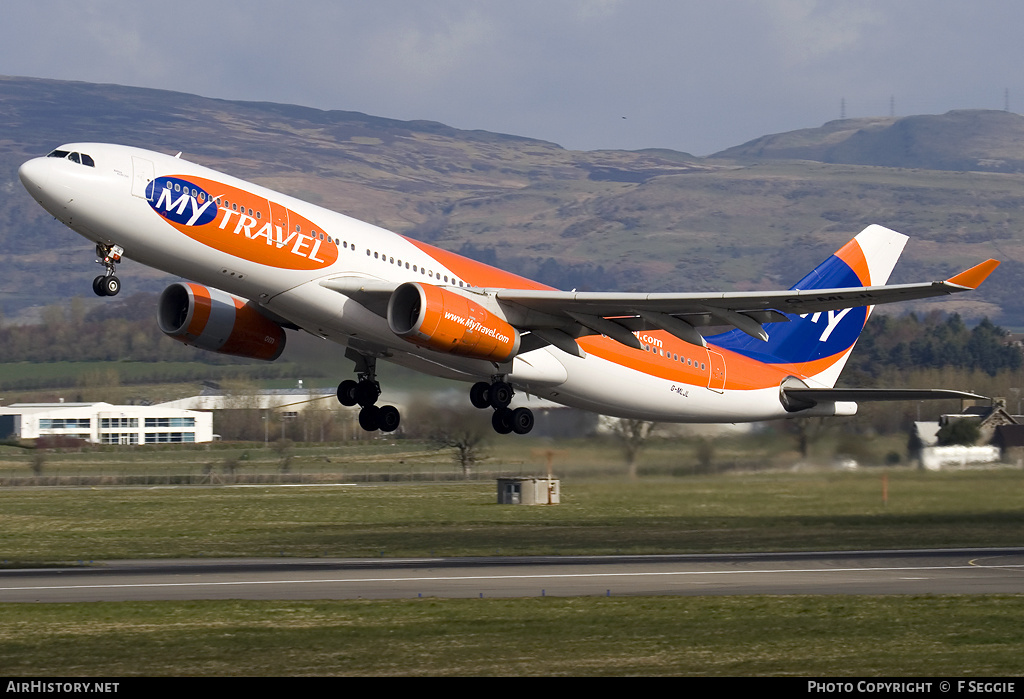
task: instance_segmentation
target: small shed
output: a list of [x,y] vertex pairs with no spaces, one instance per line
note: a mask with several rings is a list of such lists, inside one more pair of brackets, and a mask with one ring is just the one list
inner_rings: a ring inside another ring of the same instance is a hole
[[551,505],[560,503],[560,479],[545,477],[506,477],[497,479],[498,489],[498,504]]

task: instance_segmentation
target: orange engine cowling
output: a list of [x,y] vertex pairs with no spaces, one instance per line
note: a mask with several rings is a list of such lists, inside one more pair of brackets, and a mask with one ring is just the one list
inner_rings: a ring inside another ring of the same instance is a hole
[[251,302],[246,303],[220,290],[193,283],[174,283],[161,293],[158,305],[158,323],[161,330],[171,338],[202,349],[219,353],[270,361],[277,359],[284,349],[286,337],[282,327],[259,312]]
[[393,293],[388,304],[388,320],[390,328],[396,335],[419,346],[447,353],[498,362],[508,362],[518,353],[520,338],[518,331],[500,317],[464,296],[430,284],[411,282],[400,285]]

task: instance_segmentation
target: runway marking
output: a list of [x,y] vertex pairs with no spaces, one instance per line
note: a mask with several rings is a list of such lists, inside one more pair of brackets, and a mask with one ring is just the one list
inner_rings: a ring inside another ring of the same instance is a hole
[[[120,584],[0,587],[0,592],[9,591],[139,588],[262,585],[279,585],[368,583],[437,582],[514,580],[637,577],[695,576],[748,574],[791,574],[853,572],[882,572],[968,570],[988,567],[967,564],[958,566],[912,567],[888,568],[884,567],[862,568],[831,568],[695,571],[551,574],[523,575],[443,576],[418,576],[406,577],[273,580],[186,582],[139,583]],[[1024,568],[1024,564],[1012,564],[998,568]]]
[[[968,562],[971,566],[983,568],[995,568],[999,569],[1014,568],[1019,568],[1023,566],[1014,564],[987,564],[980,562],[986,560],[985,558],[978,558],[976,559],[972,559]],[[988,559],[996,558],[1000,558],[1000,555],[995,557],[991,557]]]

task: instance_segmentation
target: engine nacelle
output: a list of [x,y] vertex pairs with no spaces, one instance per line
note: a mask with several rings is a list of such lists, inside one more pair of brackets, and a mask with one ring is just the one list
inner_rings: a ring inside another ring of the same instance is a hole
[[277,359],[284,350],[286,337],[282,327],[259,312],[251,302],[246,303],[220,290],[193,283],[175,283],[165,289],[160,296],[158,307],[158,323],[161,330],[168,336],[185,344],[218,353],[270,361]]
[[502,363],[509,361],[517,354],[520,344],[520,333],[502,318],[471,300],[461,295],[430,284],[410,282],[400,285],[393,293],[388,304],[388,322],[392,332],[413,344],[442,352]]

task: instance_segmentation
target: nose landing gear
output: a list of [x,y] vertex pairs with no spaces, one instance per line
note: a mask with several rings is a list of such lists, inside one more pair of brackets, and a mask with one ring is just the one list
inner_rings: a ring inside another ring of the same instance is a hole
[[96,248],[96,253],[99,258],[97,262],[104,265],[106,274],[95,277],[92,284],[93,292],[99,296],[116,296],[121,288],[120,280],[114,275],[115,265],[120,263],[124,250],[120,246],[97,243]]
[[493,408],[492,426],[498,434],[508,434],[512,432],[518,434],[528,434],[534,426],[534,417],[532,411],[527,408],[509,409],[509,405],[514,393],[512,386],[498,377],[491,383],[479,382],[473,385],[470,392],[471,404],[480,409]]

